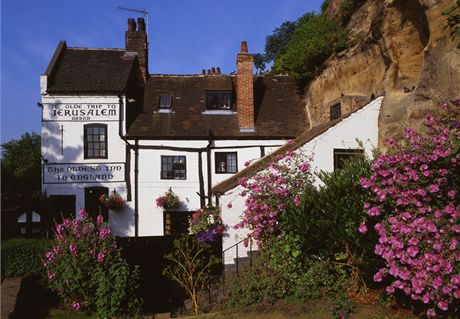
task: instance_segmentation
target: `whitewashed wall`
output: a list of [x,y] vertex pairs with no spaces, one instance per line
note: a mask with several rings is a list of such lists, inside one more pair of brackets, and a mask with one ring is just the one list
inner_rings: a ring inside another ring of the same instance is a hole
[[[364,149],[365,153],[368,157],[372,157],[372,153],[378,144],[378,119],[383,97],[379,97],[325,132],[305,144],[300,148],[307,156],[311,157],[311,165],[313,172],[326,171],[333,171],[333,150],[339,148]],[[223,244],[224,250],[247,236],[249,230],[245,229],[234,230],[232,227],[240,222],[240,217],[244,209],[244,203],[246,198],[239,195],[243,189],[239,186],[230,190],[220,197],[223,222],[229,226],[228,236],[224,237]],[[227,252],[224,260],[225,264],[231,264],[233,261],[235,250]],[[239,256],[246,256],[249,248],[239,244]],[[230,203],[232,208],[227,208]],[[318,179],[315,183],[319,184]]]
[[[115,96],[98,97],[92,96],[56,96],[42,95],[42,157],[48,161],[44,166],[44,177],[43,191],[50,195],[76,195],[75,212],[85,206],[85,188],[96,186],[107,187],[111,193],[115,189],[123,198],[127,199],[127,185],[124,175],[126,157],[126,144],[120,137],[118,116],[120,111],[119,98]],[[198,164],[198,153],[166,150],[139,149],[138,198],[139,236],[163,235],[163,209],[156,206],[156,198],[162,195],[170,188],[180,197],[181,205],[178,210],[187,211],[194,211],[200,208]],[[213,185],[229,178],[233,174],[216,174],[214,165],[215,161],[215,152],[237,152],[238,170],[244,169],[244,163],[261,157],[260,145],[266,146],[265,155],[286,142],[282,140],[218,140],[212,145],[219,148],[211,151],[211,177]],[[117,172],[117,182],[91,182],[77,183],[68,181],[56,180],[60,176],[76,175],[69,172],[55,173],[51,170],[61,167],[68,171],[73,167],[90,165],[98,166],[114,163],[122,166],[122,170]],[[132,200],[120,211],[109,211],[109,222],[116,236],[135,236],[134,218],[135,180],[134,170],[135,166],[135,154],[131,149],[130,174]],[[102,123],[107,125],[108,159],[84,159],[84,124]],[[53,116],[55,110],[61,109],[60,114],[76,105],[84,104],[109,104],[116,108],[116,116],[106,117],[111,121],[104,121],[103,117],[89,121],[63,116]],[[161,180],[161,155],[181,155],[186,157],[186,180]],[[171,140],[139,140],[139,146],[160,146],[198,148],[205,148],[209,141]],[[202,152],[204,187],[206,194],[208,189],[207,172],[207,154]],[[65,149],[61,155],[61,144],[62,140]],[[248,146],[235,150],[234,146]],[[129,140],[130,145],[135,145],[135,140]],[[124,96],[122,105],[127,105]],[[63,130],[63,135],[61,140],[61,125]],[[122,113],[122,120],[126,117]]]
[[[41,150],[43,158],[48,161],[44,165],[43,178],[43,191],[50,195],[76,195],[75,213],[81,208],[85,207],[85,188],[94,186],[107,187],[111,193],[115,189],[122,197],[126,198],[127,192],[124,176],[125,150],[125,143],[119,136],[119,115],[120,109],[119,98],[115,96],[98,97],[94,96],[55,96],[43,95],[42,100],[42,122],[41,133],[42,141]],[[84,159],[84,147],[83,143],[84,125],[99,123],[107,124],[107,138],[108,144],[107,159]],[[112,164],[122,169],[117,171],[116,182],[73,182],[58,180],[57,175],[70,177],[82,174],[68,170],[81,166],[106,167],[99,165]],[[53,116],[55,110],[60,110],[60,115],[66,110],[73,110],[72,105],[76,105],[86,109],[86,104],[103,105],[115,110],[115,115],[112,111],[111,116],[97,116],[89,120],[74,120],[67,116]],[[129,235],[134,234],[133,203],[129,202],[121,212],[109,211],[109,220],[117,235]],[[52,169],[64,168],[62,173],[53,173]],[[63,141],[63,152],[61,152],[61,145]]]
[[[199,185],[198,152],[190,152],[167,150],[139,149],[139,203],[138,207],[139,219],[139,236],[162,236],[164,231],[163,218],[164,209],[156,206],[156,199],[170,189],[179,197],[181,204],[177,211],[195,211],[200,208]],[[266,145],[266,154],[286,142],[282,140],[218,140],[212,145],[219,148],[211,150],[211,176],[212,186],[232,176],[234,174],[215,174],[215,152],[237,152],[238,170],[244,169],[244,162],[260,158],[260,145]],[[161,155],[182,156],[186,156],[186,180],[161,179]],[[205,148],[209,141],[171,140],[139,140],[139,146],[153,146],[199,148]],[[207,154],[203,151],[202,158],[203,179],[205,194],[208,190]],[[134,172],[135,159],[134,152],[131,156],[131,172],[132,192],[134,197]],[[220,148],[227,146],[248,146],[244,148]],[[134,140],[129,142],[134,145]]]

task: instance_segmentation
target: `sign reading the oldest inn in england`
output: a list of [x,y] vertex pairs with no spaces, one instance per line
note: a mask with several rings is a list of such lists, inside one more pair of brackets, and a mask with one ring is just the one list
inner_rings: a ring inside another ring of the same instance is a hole
[[117,104],[101,103],[94,104],[80,103],[51,103],[49,104],[44,104],[43,113],[43,121],[118,121],[118,111]]
[[80,183],[118,182],[124,182],[125,164],[123,163],[97,163],[93,164],[45,164],[43,174],[43,184],[57,184]]

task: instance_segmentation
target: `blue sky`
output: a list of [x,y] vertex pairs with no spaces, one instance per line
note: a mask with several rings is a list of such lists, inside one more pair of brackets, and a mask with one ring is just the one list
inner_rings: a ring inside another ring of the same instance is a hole
[[149,13],[148,31],[150,44],[149,59],[149,73],[200,73],[201,69],[219,65],[224,73],[229,73],[235,70],[236,55],[241,40],[247,40],[250,53],[263,51],[266,35],[286,20],[294,20],[307,11],[318,11],[322,0],[151,0],[147,1],[127,0],[123,1],[103,0],[1,0],[1,143],[18,138],[25,132],[40,132],[40,110],[36,103],[40,101],[39,86],[39,75],[44,72],[59,41],[66,40],[69,47],[93,47],[124,48],[124,33],[127,29],[127,19],[136,15],[117,9],[118,6],[141,9],[146,9]]

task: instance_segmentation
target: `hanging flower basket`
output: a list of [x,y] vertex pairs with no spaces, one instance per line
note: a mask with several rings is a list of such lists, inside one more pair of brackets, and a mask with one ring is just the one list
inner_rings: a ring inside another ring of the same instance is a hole
[[173,209],[178,208],[180,203],[179,201],[179,197],[173,192],[171,188],[161,196],[156,199],[156,203],[157,207],[160,207],[166,209]]
[[112,210],[119,210],[123,208],[125,204],[125,200],[118,194],[114,191],[111,195],[108,195],[104,194],[99,197],[99,202],[102,207]]
[[217,241],[223,234],[225,230],[220,213],[219,209],[213,206],[209,206],[205,209],[200,209],[193,214],[189,220],[190,227],[189,232],[197,236],[197,240],[203,242],[208,242]]

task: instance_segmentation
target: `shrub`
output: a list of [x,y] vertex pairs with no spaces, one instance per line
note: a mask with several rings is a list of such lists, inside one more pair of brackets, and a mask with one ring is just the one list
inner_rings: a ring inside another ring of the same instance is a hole
[[134,294],[138,286],[138,268],[131,269],[121,255],[121,251],[117,247],[114,239],[110,235],[111,231],[103,221],[102,215],[97,216],[97,221],[93,221],[84,210],[80,210],[81,220],[76,219],[72,220],[64,219],[63,223],[56,225],[56,239],[51,250],[47,252],[43,263],[47,272],[49,286],[69,305],[76,311],[94,312],[100,317],[105,318],[127,313],[135,316],[139,310],[141,302]]
[[2,242],[1,255],[2,277],[25,277],[38,276],[41,278],[46,278],[46,273],[43,269],[42,265],[42,257],[52,244],[48,239],[10,239]]
[[193,309],[196,316],[200,311],[200,302],[199,295],[209,283],[211,279],[211,273],[212,267],[220,262],[219,260],[212,255],[210,245],[200,241],[194,236],[189,236],[184,233],[179,239],[174,240],[174,251],[164,257],[171,263],[164,269],[164,275],[176,282],[183,288],[192,301]]
[[340,29],[336,22],[328,19],[325,15],[316,15],[313,13],[307,13],[298,20],[297,26],[288,43],[280,54],[276,57],[273,69],[274,73],[288,73],[301,80],[307,80],[313,77],[318,69],[331,54],[346,47],[346,35],[344,31]]
[[391,283],[386,289],[388,293],[394,293],[397,288],[414,300],[425,304],[427,309],[426,316],[433,317],[441,313],[458,311],[449,306],[460,299],[460,244],[459,240],[460,228],[460,113],[458,109],[460,100],[453,103],[456,107],[444,104],[445,113],[438,120],[429,115],[425,119],[425,134],[420,134],[409,128],[405,130],[405,143],[398,144],[393,140],[389,141],[390,153],[377,158],[372,165],[372,176],[361,181],[362,186],[373,193],[373,198],[366,205],[370,219],[383,218],[383,222],[375,224],[375,229],[379,237],[379,242],[375,247],[375,252],[384,259],[386,265],[375,274],[374,279],[379,282],[386,276]]
[[311,183],[311,174],[309,170],[310,166],[305,156],[301,153],[289,152],[277,157],[277,162],[270,163],[267,169],[260,172],[250,179],[242,178],[239,183],[244,189],[239,195],[244,196],[248,195],[242,217],[242,221],[234,227],[239,228],[247,227],[251,231],[250,236],[260,244],[268,240],[273,236],[279,234],[278,220],[280,215],[285,211],[285,207],[292,202],[300,206],[300,195],[305,187]]
[[287,206],[286,211],[280,218],[280,228],[285,232],[296,234],[300,240],[302,254],[309,256],[318,256],[325,259],[335,260],[347,269],[354,279],[353,289],[356,293],[360,287],[365,287],[373,272],[379,265],[378,260],[373,252],[373,247],[377,241],[377,236],[362,237],[357,228],[366,216],[366,211],[363,207],[364,203],[371,197],[370,192],[362,190],[359,181],[370,174],[370,160],[357,157],[346,162],[342,169],[331,172],[319,172],[318,176],[322,183],[319,188],[309,187],[302,196],[302,204],[297,206],[293,204]]

